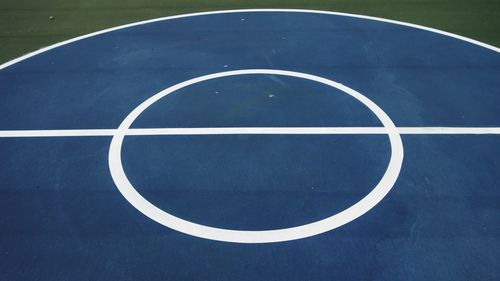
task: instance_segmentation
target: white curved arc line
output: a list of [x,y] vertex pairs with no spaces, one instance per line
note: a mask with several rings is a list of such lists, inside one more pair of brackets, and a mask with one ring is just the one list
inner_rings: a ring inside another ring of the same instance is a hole
[[[382,127],[209,127],[205,128],[133,128],[125,131],[125,135],[131,136],[178,135],[241,135],[245,134],[252,135],[322,135],[360,134],[362,135],[379,134],[387,134],[386,130]],[[0,138],[47,137],[79,137],[94,136],[99,137],[112,136],[117,133],[117,129],[71,129],[69,130],[8,130],[0,131]],[[500,134],[500,127],[397,127],[399,134],[406,135],[444,135],[448,134],[453,135],[471,135],[494,134]]]
[[300,9],[239,9],[235,10],[230,10],[214,11],[193,13],[178,15],[164,17],[137,22],[118,26],[98,31],[70,39],[42,48],[7,62],[0,65],[0,70],[31,57],[58,47],[91,37],[121,29],[161,21],[196,16],[232,13],[259,12],[281,12],[308,13],[323,14],[341,16],[371,20],[395,24],[414,28],[428,31],[464,41],[489,49],[496,52],[500,52],[500,48],[466,37],[457,34],[416,24],[377,17],[355,14],[327,11]]

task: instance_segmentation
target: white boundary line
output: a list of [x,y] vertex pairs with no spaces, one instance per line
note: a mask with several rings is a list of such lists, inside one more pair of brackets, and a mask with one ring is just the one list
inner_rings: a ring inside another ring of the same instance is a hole
[[61,46],[75,42],[80,40],[121,29],[155,22],[181,18],[187,17],[209,15],[217,14],[236,13],[259,12],[273,12],[306,13],[323,14],[341,16],[371,20],[401,25],[432,32],[451,37],[471,43],[491,50],[500,53],[500,48],[466,37],[452,33],[420,25],[394,20],[377,17],[346,13],[316,10],[298,9],[240,9],[238,10],[228,10],[204,12],[185,14],[165,17],[142,21],[123,25],[106,29],[81,36],[60,42],[27,54],[0,65],[0,70],[39,54]]
[[[152,128],[130,129],[126,130],[124,135],[135,136],[170,135],[241,135],[245,134],[252,135],[328,135],[362,134],[364,135],[375,134],[387,134],[386,130],[382,127],[214,127],[212,128]],[[113,136],[119,131],[116,129],[75,129],[73,130],[0,130],[0,138],[47,137],[77,137],[94,136],[98,137]],[[451,134],[460,135],[478,135],[491,134],[495,135],[500,134],[500,127],[397,127],[398,134],[407,135],[422,135],[426,134],[437,135]]]

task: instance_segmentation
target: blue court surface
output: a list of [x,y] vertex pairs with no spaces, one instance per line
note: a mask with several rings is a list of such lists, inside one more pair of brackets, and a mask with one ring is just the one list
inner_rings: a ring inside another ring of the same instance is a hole
[[0,280],[498,280],[500,273],[500,49],[446,32],[380,19],[320,11],[248,10],[203,13],[159,19],[115,28],[57,44],[0,66]]

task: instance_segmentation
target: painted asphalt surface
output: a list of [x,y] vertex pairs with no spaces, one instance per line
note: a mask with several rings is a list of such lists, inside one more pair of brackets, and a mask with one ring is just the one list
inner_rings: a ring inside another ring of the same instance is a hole
[[[500,137],[496,135],[423,135],[402,135],[405,155],[402,170],[394,187],[380,203],[358,219],[326,233],[294,241],[264,244],[240,244],[201,239],[172,230],[147,218],[126,201],[109,175],[108,156],[111,136],[91,137],[0,138],[0,211],[0,279],[5,280],[330,280],[494,280],[500,273],[500,196],[498,192],[500,185]],[[388,23],[349,17],[310,13],[246,12],[189,17],[144,24],[103,34],[50,50],[0,70],[0,130],[116,129],[125,117],[144,100],[175,84],[207,74],[240,69],[279,69],[313,74],[341,83],[363,94],[384,110],[397,127],[500,127],[500,57],[498,52],[436,33]],[[240,230],[266,230],[297,226],[327,218],[351,206],[369,193],[384,174],[392,152],[386,135],[237,135],[193,136],[125,136],[122,152],[123,168],[130,181],[146,199],[168,213],[207,226]],[[275,75],[245,75],[214,79],[189,86],[160,99],[139,116],[131,128],[287,127],[381,127],[381,123],[367,107],[339,90],[309,80]]]

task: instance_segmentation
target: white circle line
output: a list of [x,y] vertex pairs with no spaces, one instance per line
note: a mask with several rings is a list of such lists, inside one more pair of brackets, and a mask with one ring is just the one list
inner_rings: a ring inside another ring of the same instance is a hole
[[[220,241],[242,243],[267,243],[293,240],[313,236],[333,229],[343,225],[363,215],[381,201],[392,188],[398,177],[402,165],[404,154],[402,141],[397,129],[387,114],[367,97],[348,87],[328,79],[309,74],[284,70],[262,69],[247,69],[215,73],[191,79],[168,88],[154,95],[139,105],[123,120],[112,139],[108,157],[110,173],[118,189],[129,203],[145,215],[155,221],[174,230],[198,237]],[[334,215],[319,221],[295,227],[274,230],[252,231],[234,230],[211,227],[187,221],[172,215],[160,209],[145,199],[133,186],[128,179],[123,168],[121,158],[121,149],[124,138],[130,126],[141,113],[158,100],[184,87],[200,82],[212,79],[230,76],[260,74],[281,75],[312,80],[340,90],[358,100],[370,109],[380,120],[388,134],[391,148],[391,157],[386,171],[379,182],[370,193],[353,205]]]
[[188,17],[200,16],[217,14],[236,13],[261,12],[277,12],[300,13],[306,13],[323,14],[348,17],[364,19],[377,21],[395,24],[414,28],[424,30],[468,42],[491,50],[496,52],[500,52],[500,48],[488,44],[477,40],[449,32],[416,24],[394,20],[377,17],[356,14],[328,11],[301,9],[237,9],[235,10],[226,10],[203,12],[184,14],[164,17],[131,23],[98,31],[63,41],[40,49],[7,62],[0,65],[0,70],[31,57],[58,47],[84,39],[113,31],[135,26],[162,21]]

